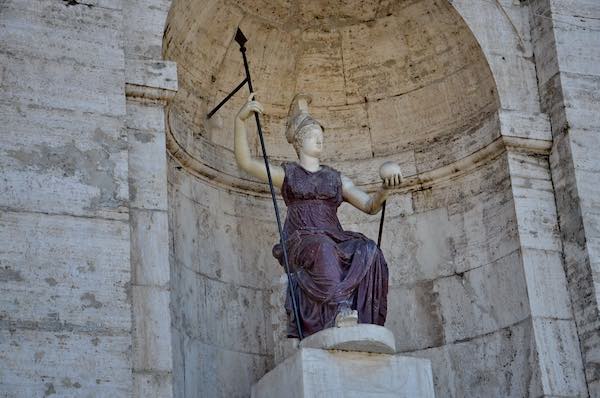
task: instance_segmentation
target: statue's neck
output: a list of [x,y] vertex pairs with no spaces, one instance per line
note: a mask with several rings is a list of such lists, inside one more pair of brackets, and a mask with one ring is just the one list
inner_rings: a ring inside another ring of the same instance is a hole
[[314,172],[318,171],[321,167],[319,158],[304,154],[305,153],[300,153],[299,160],[299,164],[306,170],[311,171],[309,172]]

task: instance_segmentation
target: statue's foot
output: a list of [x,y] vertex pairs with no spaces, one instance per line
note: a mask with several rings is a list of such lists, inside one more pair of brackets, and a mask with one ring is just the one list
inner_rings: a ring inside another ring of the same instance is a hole
[[354,326],[358,324],[358,310],[353,310],[349,308],[343,308],[337,313],[335,320],[335,327],[341,327]]

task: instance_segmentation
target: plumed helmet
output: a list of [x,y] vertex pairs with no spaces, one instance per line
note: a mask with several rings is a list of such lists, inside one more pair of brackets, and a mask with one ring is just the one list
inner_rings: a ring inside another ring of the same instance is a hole
[[308,105],[312,102],[312,97],[309,95],[300,93],[294,97],[291,103],[288,114],[288,120],[285,135],[286,133],[286,138],[289,143],[293,143],[295,135],[304,127],[311,125],[323,126],[311,116],[308,111]]

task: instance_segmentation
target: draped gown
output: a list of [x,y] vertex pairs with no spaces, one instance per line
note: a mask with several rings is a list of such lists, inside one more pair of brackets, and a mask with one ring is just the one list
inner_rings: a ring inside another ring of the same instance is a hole
[[[346,306],[357,310],[359,323],[384,325],[387,309],[388,269],[384,256],[374,241],[360,233],[343,230],[337,216],[337,209],[343,201],[341,177],[338,171],[325,165],[315,172],[308,171],[297,163],[282,163],[285,173],[282,189],[282,195],[287,206],[287,214],[284,226],[284,234],[288,255],[304,336],[308,336],[321,330],[333,326],[339,309]],[[288,285],[288,293],[285,306],[288,316],[288,337],[298,337]],[[283,252],[279,244],[273,248],[273,255],[283,264]]]

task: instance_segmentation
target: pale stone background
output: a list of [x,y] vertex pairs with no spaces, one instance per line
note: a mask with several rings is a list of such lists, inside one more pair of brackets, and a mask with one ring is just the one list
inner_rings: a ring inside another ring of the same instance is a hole
[[[233,36],[239,24],[249,38],[248,53],[255,84],[266,107],[264,122],[268,149],[275,162],[295,157],[282,135],[289,101],[298,90],[314,94],[313,111],[326,127],[325,162],[340,169],[369,191],[375,187],[378,165],[385,160],[399,161],[407,178],[401,193],[390,201],[383,246],[391,271],[388,324],[402,353],[431,359],[438,397],[600,396],[600,276],[600,160],[600,4],[595,0],[401,0],[235,1],[199,0],[6,0],[0,4],[0,115],[0,397],[72,396],[77,397],[248,397],[251,385],[274,366],[274,355],[282,340],[271,320],[281,315],[270,303],[272,282],[283,272],[269,253],[278,236],[266,187],[236,170],[232,152],[232,114],[245,99],[241,92],[209,122],[204,114],[242,79],[241,61]],[[344,226],[375,238],[379,220],[343,205],[339,214]]]

